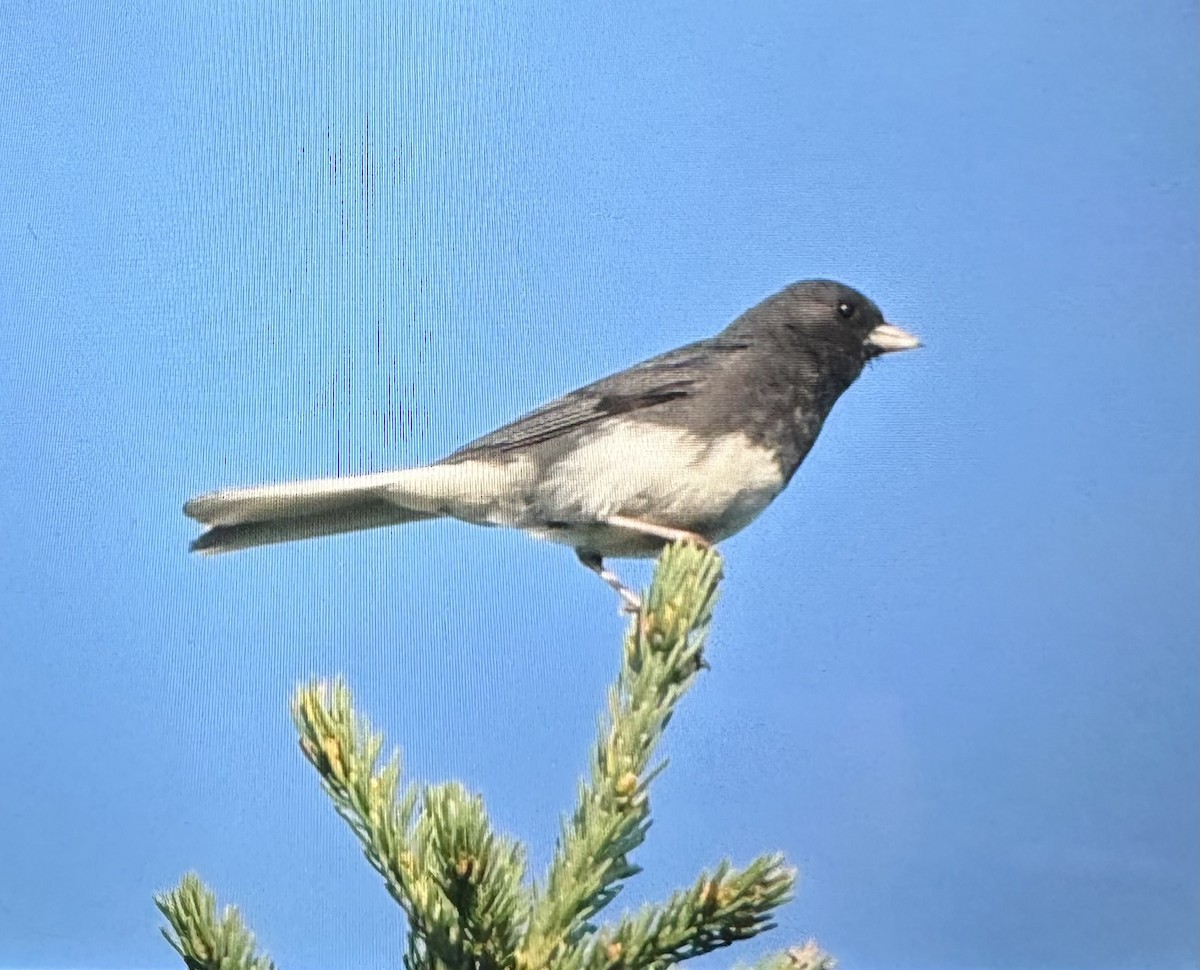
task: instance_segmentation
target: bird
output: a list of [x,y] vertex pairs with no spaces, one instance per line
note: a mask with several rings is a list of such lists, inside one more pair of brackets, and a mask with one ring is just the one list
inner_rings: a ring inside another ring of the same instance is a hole
[[637,612],[641,600],[606,563],[607,558],[653,558],[667,543],[686,541],[711,546],[744,529],[782,492],[812,448],[835,402],[876,357],[922,346],[916,335],[886,321],[876,304],[849,285],[816,278],[792,283],[744,312],[717,335],[668,351],[570,392],[465,445],[431,464],[371,473],[217,490],[187,500],[183,513],[208,528],[191,543],[192,551],[210,554],[446,517],[476,525],[514,528],[573,549],[579,561],[616,591],[625,610]]

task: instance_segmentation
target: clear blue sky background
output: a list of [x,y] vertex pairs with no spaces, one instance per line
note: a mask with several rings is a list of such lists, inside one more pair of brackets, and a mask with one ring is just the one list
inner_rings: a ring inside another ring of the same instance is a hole
[[[563,550],[500,531],[437,523],[208,561],[189,556],[182,499],[214,486],[420,463],[573,386],[718,329],[749,305],[793,279],[829,275],[857,285],[928,342],[925,350],[879,361],[844,398],[793,485],[750,530],[725,544],[728,571],[706,675],[669,729],[670,768],[654,787],[655,824],[621,906],[661,896],[711,862],[781,848],[802,870],[801,892],[774,933],[703,964],[722,967],[815,934],[850,967],[1186,967],[1197,959],[1197,19],[1195,2],[634,3],[575,13],[572,5],[324,5],[44,3],[9,0],[0,17],[0,496],[0,684],[0,966],[51,968],[173,967],[150,896],[193,867],[243,910],[282,968],[383,968],[397,964],[404,924],[298,756],[285,702],[298,679],[342,672],[418,778],[460,778],[483,793],[499,828],[529,841],[536,869],[548,859],[559,813],[570,806],[623,629],[611,594]],[[621,564],[640,584],[649,566]]]

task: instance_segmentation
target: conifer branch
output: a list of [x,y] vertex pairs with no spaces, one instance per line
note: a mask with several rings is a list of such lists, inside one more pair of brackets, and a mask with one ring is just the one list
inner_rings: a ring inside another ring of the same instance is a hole
[[390,895],[404,909],[410,924],[409,950],[421,954],[418,962],[405,958],[409,968],[457,968],[464,965],[464,953],[447,926],[449,905],[438,887],[428,879],[412,838],[412,819],[420,794],[415,786],[399,787],[400,766],[398,753],[379,766],[382,738],[354,711],[349,689],[340,679],[333,682],[316,681],[298,688],[292,700],[292,714],[300,735],[300,748],[315,769],[338,814],[345,820],[362,845],[364,856],[383,878]]
[[[836,970],[838,965],[835,959],[823,951],[814,940],[809,940],[801,946],[791,948],[782,953],[770,956],[753,965],[752,970]],[[740,963],[734,970],[747,970]]]
[[155,903],[171,926],[161,930],[169,944],[179,953],[189,970],[275,970],[274,965],[266,956],[258,954],[253,935],[245,926],[238,910],[227,905],[221,915],[217,915],[215,897],[194,873],[187,873],[177,888],[155,895]]
[[[564,820],[555,853],[541,887],[526,885],[524,848],[493,831],[481,799],[456,782],[428,786],[401,785],[399,753],[381,761],[382,738],[355,709],[344,681],[315,681],[297,688],[291,706],[303,754],[317,770],[323,787],[408,919],[410,928],[404,960],[406,970],[661,970],[769,929],[774,910],[791,895],[795,875],[778,856],[762,856],[740,871],[725,863],[668,899],[599,929],[591,922],[639,869],[628,859],[649,828],[648,785],[665,764],[651,766],[651,758],[676,705],[704,666],[703,651],[721,572],[721,559],[711,550],[678,543],[665,549],[642,608],[625,637],[621,666],[573,814]],[[232,907],[218,917],[214,896],[190,873],[176,889],[155,897],[171,928],[163,933],[191,970],[274,970]],[[753,970],[833,970],[833,960],[812,942],[758,962]]]
[[712,874],[703,874],[692,887],[675,893],[665,904],[647,905],[639,913],[624,917],[613,927],[602,930],[577,959],[565,962],[563,970],[625,970],[630,967],[657,970],[749,938],[775,926],[769,921],[774,909],[791,897],[795,874],[778,855],[760,857],[740,872],[725,862]]
[[541,970],[575,948],[592,928],[589,921],[618,894],[623,880],[639,871],[627,857],[643,841],[649,822],[648,784],[664,765],[649,769],[649,760],[677,704],[703,665],[703,648],[721,576],[721,559],[713,550],[675,543],[664,550],[642,609],[626,634],[621,672],[609,695],[608,710],[592,755],[590,779],[580,786],[576,810],[564,823],[543,889],[535,900],[529,939],[520,961],[525,970]]
[[472,956],[472,970],[499,970],[513,966],[528,916],[529,900],[524,884],[525,862],[523,847],[494,833],[479,796],[468,793],[458,782],[428,787],[423,795],[423,808],[413,832],[417,858],[423,860],[426,871],[455,911],[464,949]]

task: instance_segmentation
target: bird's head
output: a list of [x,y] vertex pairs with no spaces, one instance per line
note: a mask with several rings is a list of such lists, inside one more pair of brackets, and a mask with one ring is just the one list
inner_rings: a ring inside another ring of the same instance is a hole
[[839,355],[865,362],[881,355],[921,347],[921,340],[905,330],[887,322],[874,302],[853,288],[831,280],[807,280],[792,284],[765,302],[778,302],[769,316],[776,327],[782,326],[793,339],[812,346],[823,346]]

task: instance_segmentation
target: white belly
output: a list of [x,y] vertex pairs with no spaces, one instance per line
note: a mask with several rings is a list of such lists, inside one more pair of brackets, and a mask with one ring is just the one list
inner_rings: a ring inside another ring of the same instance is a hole
[[669,527],[701,532],[712,541],[720,541],[748,525],[784,487],[784,474],[772,453],[743,434],[726,435],[712,442],[680,430],[653,424],[615,421],[574,452],[552,465],[540,489],[536,506],[559,510],[562,521],[575,528],[536,531],[543,538],[589,548],[610,556],[652,556],[661,543],[600,525],[609,517],[620,516]]
[[615,527],[605,521],[615,516],[700,534],[715,543],[746,527],[770,502],[784,486],[784,473],[772,453],[739,432],[711,441],[683,431],[646,422],[614,419],[596,429],[582,445],[546,467],[528,454],[499,461],[478,459],[389,472],[380,494],[403,508],[434,515],[447,515],[478,524],[521,528],[538,537],[613,557],[652,556],[662,547],[662,540],[627,528]]

